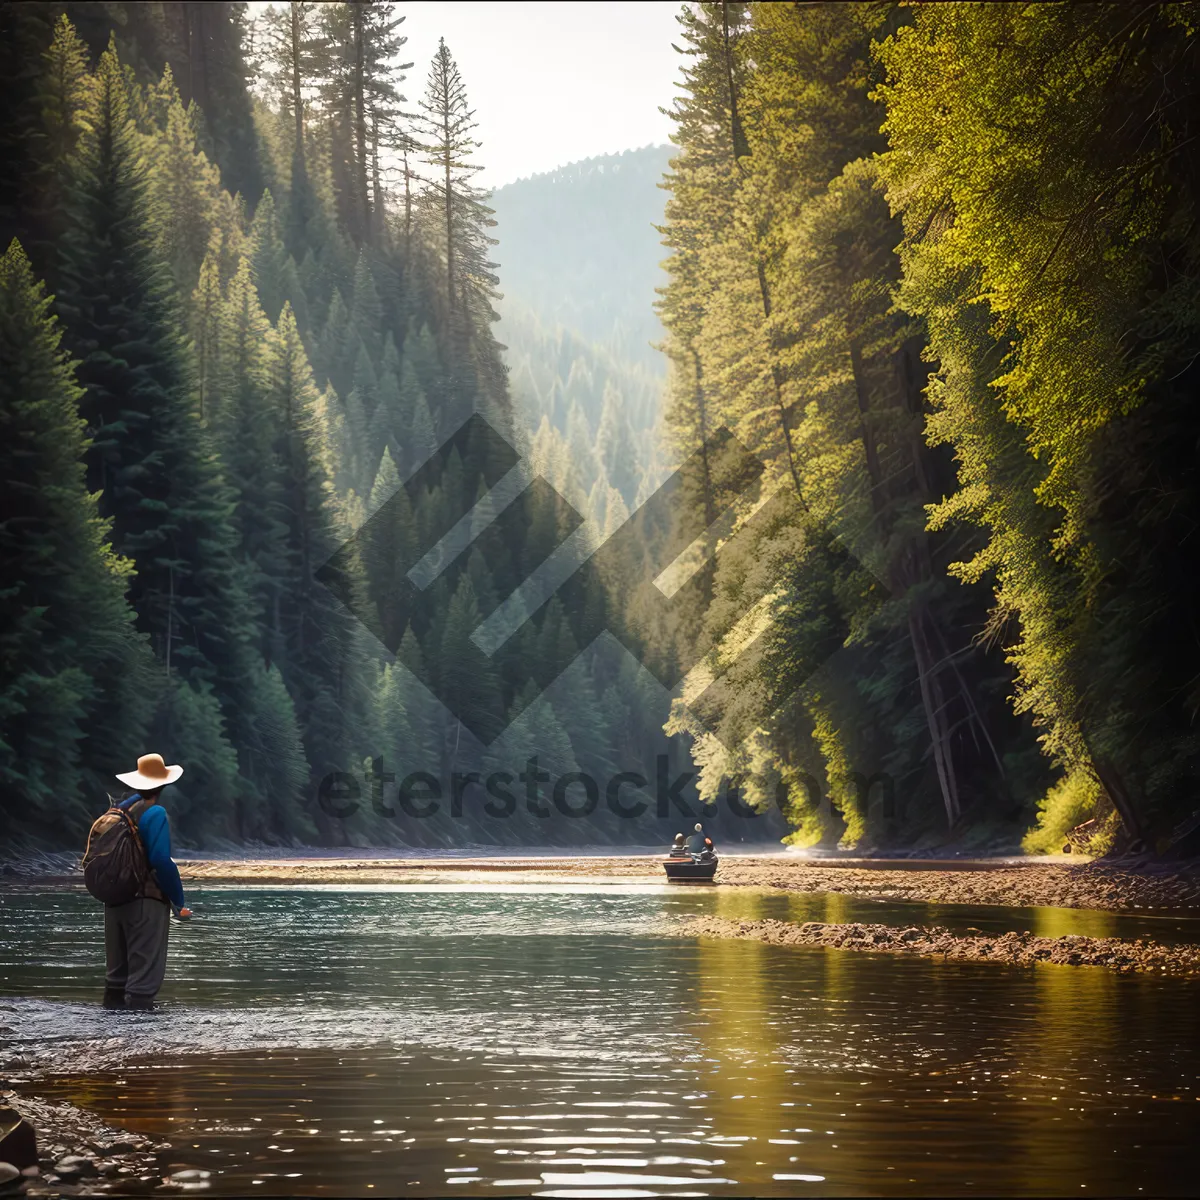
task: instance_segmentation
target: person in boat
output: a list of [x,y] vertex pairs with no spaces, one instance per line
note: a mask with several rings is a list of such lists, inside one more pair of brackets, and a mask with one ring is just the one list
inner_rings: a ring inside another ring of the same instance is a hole
[[675,835],[674,839],[669,852],[673,856],[683,856],[687,851],[684,834],[681,832]]

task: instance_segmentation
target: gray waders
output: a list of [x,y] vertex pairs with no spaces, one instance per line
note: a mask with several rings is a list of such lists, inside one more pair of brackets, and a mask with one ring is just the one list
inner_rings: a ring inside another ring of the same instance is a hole
[[165,901],[150,897],[141,897],[123,905],[105,907],[106,986],[104,1003],[111,1007],[149,1007],[160,988],[165,975],[171,909]]

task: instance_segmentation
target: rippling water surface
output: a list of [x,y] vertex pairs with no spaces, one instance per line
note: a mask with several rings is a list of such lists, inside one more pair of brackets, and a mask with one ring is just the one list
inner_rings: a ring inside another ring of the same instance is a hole
[[207,1191],[237,1194],[393,1193],[577,1196],[883,1194],[1197,1194],[1194,1145],[1200,1130],[1200,988],[1189,982],[1049,965],[1026,969],[661,936],[663,914],[703,911],[738,918],[876,920],[1055,933],[1188,936],[1191,924],[1049,910],[1015,911],[875,903],[842,897],[565,884],[558,887],[210,888],[195,892],[198,919],[172,931],[171,963],[159,1013],[111,1013],[100,1010],[101,913],[79,892],[8,892],[0,896],[0,1043],[49,1073],[27,1088],[87,1107],[112,1122],[172,1142],[162,1166],[208,1170]]

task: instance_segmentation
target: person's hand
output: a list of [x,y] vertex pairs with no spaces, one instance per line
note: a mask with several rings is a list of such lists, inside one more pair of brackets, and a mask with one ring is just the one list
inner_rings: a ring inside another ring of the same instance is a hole
[[179,920],[189,920],[192,916],[192,912],[188,907],[183,907],[177,911],[176,915]]

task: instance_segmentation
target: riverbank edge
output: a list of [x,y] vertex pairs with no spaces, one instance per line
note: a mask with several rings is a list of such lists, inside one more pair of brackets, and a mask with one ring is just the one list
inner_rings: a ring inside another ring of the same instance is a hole
[[98,1116],[69,1103],[15,1091],[6,1085],[0,1087],[0,1105],[23,1117],[35,1129],[39,1162],[37,1174],[24,1174],[23,1189],[3,1195],[52,1196],[163,1193],[184,1190],[184,1180],[171,1178],[172,1167],[179,1173],[180,1164],[167,1165],[166,1158],[173,1148],[170,1142],[157,1141],[104,1121]]
[[[1007,907],[1063,907],[1125,912],[1158,912],[1200,916],[1200,863],[1119,863],[1100,860],[1078,863],[1033,858],[989,860],[804,859],[783,856],[723,856],[715,883],[720,886],[761,888],[780,891],[831,892],[870,898],[937,903],[986,904]],[[426,858],[332,857],[182,859],[179,864],[185,887],[210,884],[326,885],[331,884],[461,883],[547,884],[567,882],[664,883],[659,855],[615,855],[607,856],[525,856],[509,858]],[[41,867],[4,874],[0,887],[81,882],[69,855]]]
[[[1200,915],[1200,872],[1195,865],[1137,869],[1098,862],[1071,864],[1035,860],[1001,861],[790,860],[782,857],[725,857],[721,860],[716,885],[785,891],[830,892],[876,898],[938,903],[991,904],[1009,907],[1058,907],[1129,911],[1167,911]],[[497,860],[322,860],[248,861],[194,860],[180,864],[185,884],[222,883],[379,883],[502,882],[506,884],[570,882],[665,882],[660,856],[627,856]]]
[[1012,931],[1001,935],[958,935],[940,926],[899,928],[885,924],[807,922],[798,924],[772,919],[744,921],[711,916],[688,915],[670,918],[662,930],[670,936],[754,940],[773,945],[903,955],[1024,967],[1045,964],[1107,968],[1122,974],[1147,973],[1200,979],[1200,945],[1186,944],[1167,946],[1144,939],[1129,940],[1072,935],[1045,937]]

